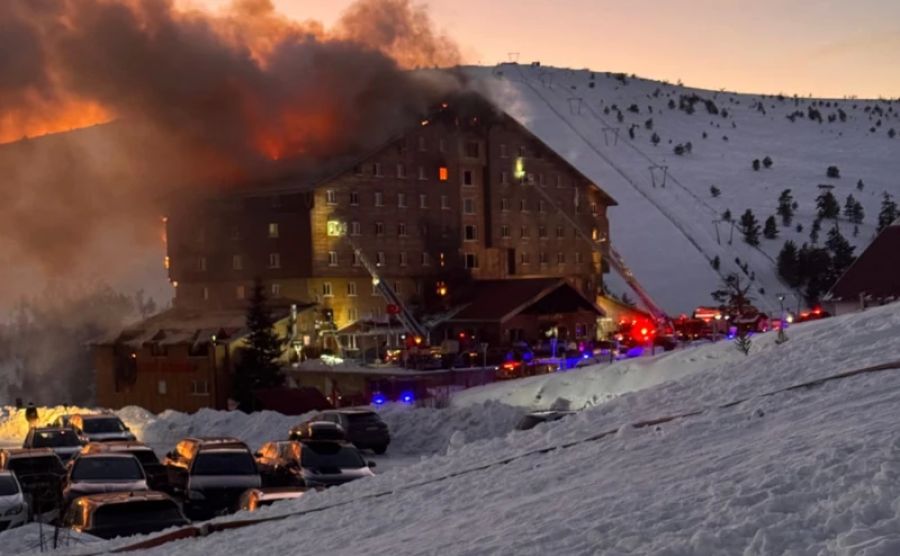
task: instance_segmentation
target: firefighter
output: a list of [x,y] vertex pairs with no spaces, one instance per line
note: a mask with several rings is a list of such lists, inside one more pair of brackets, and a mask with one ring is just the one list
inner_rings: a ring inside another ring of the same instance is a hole
[[39,417],[37,409],[33,402],[29,402],[25,412],[25,417],[28,422],[30,427],[35,427]]

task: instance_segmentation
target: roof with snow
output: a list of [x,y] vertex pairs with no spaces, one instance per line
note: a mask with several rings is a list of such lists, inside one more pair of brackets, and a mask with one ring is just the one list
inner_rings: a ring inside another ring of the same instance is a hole
[[832,287],[829,293],[830,298],[836,300],[858,300],[861,295],[867,298],[878,299],[900,298],[900,219],[882,231]]
[[603,311],[583,295],[563,278],[534,278],[526,279],[491,280],[475,282],[475,293],[472,301],[452,318],[449,322],[503,322],[523,312],[548,313],[564,313],[581,309],[594,312],[598,315],[605,315]]

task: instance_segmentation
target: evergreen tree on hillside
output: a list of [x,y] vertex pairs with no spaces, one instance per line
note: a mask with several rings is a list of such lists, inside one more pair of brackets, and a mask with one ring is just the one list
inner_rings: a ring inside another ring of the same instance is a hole
[[778,229],[776,221],[774,215],[770,215],[766,220],[764,225],[763,232],[763,236],[767,239],[775,239],[778,235]]
[[813,221],[810,233],[810,241],[814,244],[818,244],[819,233],[821,229],[821,220],[818,218]]
[[855,249],[841,233],[836,224],[828,233],[828,237],[825,245],[832,255],[833,275],[836,277],[840,276],[853,262],[855,258],[853,253]]
[[732,214],[730,210],[731,209],[726,209],[722,214],[721,218],[723,221],[730,222],[732,221]]
[[878,230],[879,232],[894,222],[898,217],[898,207],[892,196],[884,191],[881,207],[878,218]]
[[760,226],[755,216],[751,210],[747,209],[740,219],[739,225],[744,238],[745,242],[753,246],[759,245],[759,240]]
[[235,368],[234,397],[239,403],[239,408],[245,411],[252,411],[254,407],[254,390],[281,386],[285,380],[277,360],[281,356],[283,341],[275,334],[273,317],[267,303],[264,284],[258,278],[254,284],[246,316],[246,326],[249,331],[245,346],[239,350],[239,361]]
[[831,286],[835,279],[831,257],[827,249],[804,244],[798,254],[798,266],[800,282],[805,285],[805,299],[811,305],[816,304],[820,298]]
[[845,218],[854,224],[861,224],[864,218],[864,210],[861,204],[854,198],[852,194],[849,194],[845,201],[843,213],[844,213]]
[[817,197],[816,201],[819,218],[830,219],[836,219],[840,214],[840,206],[837,200],[831,191],[825,191]]
[[787,240],[779,253],[777,261],[777,270],[780,277],[789,285],[795,288],[801,285],[798,263],[798,253],[796,245],[792,240]]
[[736,273],[730,273],[724,279],[719,288],[710,294],[719,303],[727,307],[729,313],[734,314],[741,314],[750,306],[753,298],[748,295],[752,285],[752,283],[742,284],[740,275]]
[[779,196],[777,212],[777,214],[781,217],[783,226],[790,226],[794,213],[793,205],[794,201],[790,189],[784,189]]
[[716,198],[720,196],[721,192],[721,190],[715,185],[711,185],[710,188],[710,193],[713,198]]

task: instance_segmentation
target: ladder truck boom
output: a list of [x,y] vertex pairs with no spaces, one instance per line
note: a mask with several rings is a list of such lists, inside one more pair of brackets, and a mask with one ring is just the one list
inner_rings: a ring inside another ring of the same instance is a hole
[[413,315],[406,305],[389,284],[386,280],[382,280],[378,273],[377,266],[372,264],[357,245],[349,236],[345,236],[361,264],[370,273],[374,285],[385,300],[398,308],[398,312],[397,317],[406,329],[409,332],[416,336],[427,340],[428,336],[428,331]]

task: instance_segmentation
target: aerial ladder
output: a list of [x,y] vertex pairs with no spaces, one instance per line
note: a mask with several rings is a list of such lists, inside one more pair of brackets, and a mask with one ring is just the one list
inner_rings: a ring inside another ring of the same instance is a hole
[[671,324],[671,319],[653,299],[638,281],[619,253],[610,245],[608,238],[602,237],[595,238],[592,234],[588,234],[576,220],[567,212],[540,186],[534,187],[546,201],[560,213],[573,227],[577,234],[589,244],[594,252],[600,254],[602,259],[608,261],[610,267],[618,273],[637,296],[653,318],[658,327],[662,328]]
[[378,264],[372,264],[360,248],[349,235],[344,235],[360,263],[371,275],[373,284],[388,304],[397,307],[397,318],[408,332],[428,343],[429,332],[427,328],[418,321],[400,297],[389,284],[387,280],[381,279],[378,272]]

